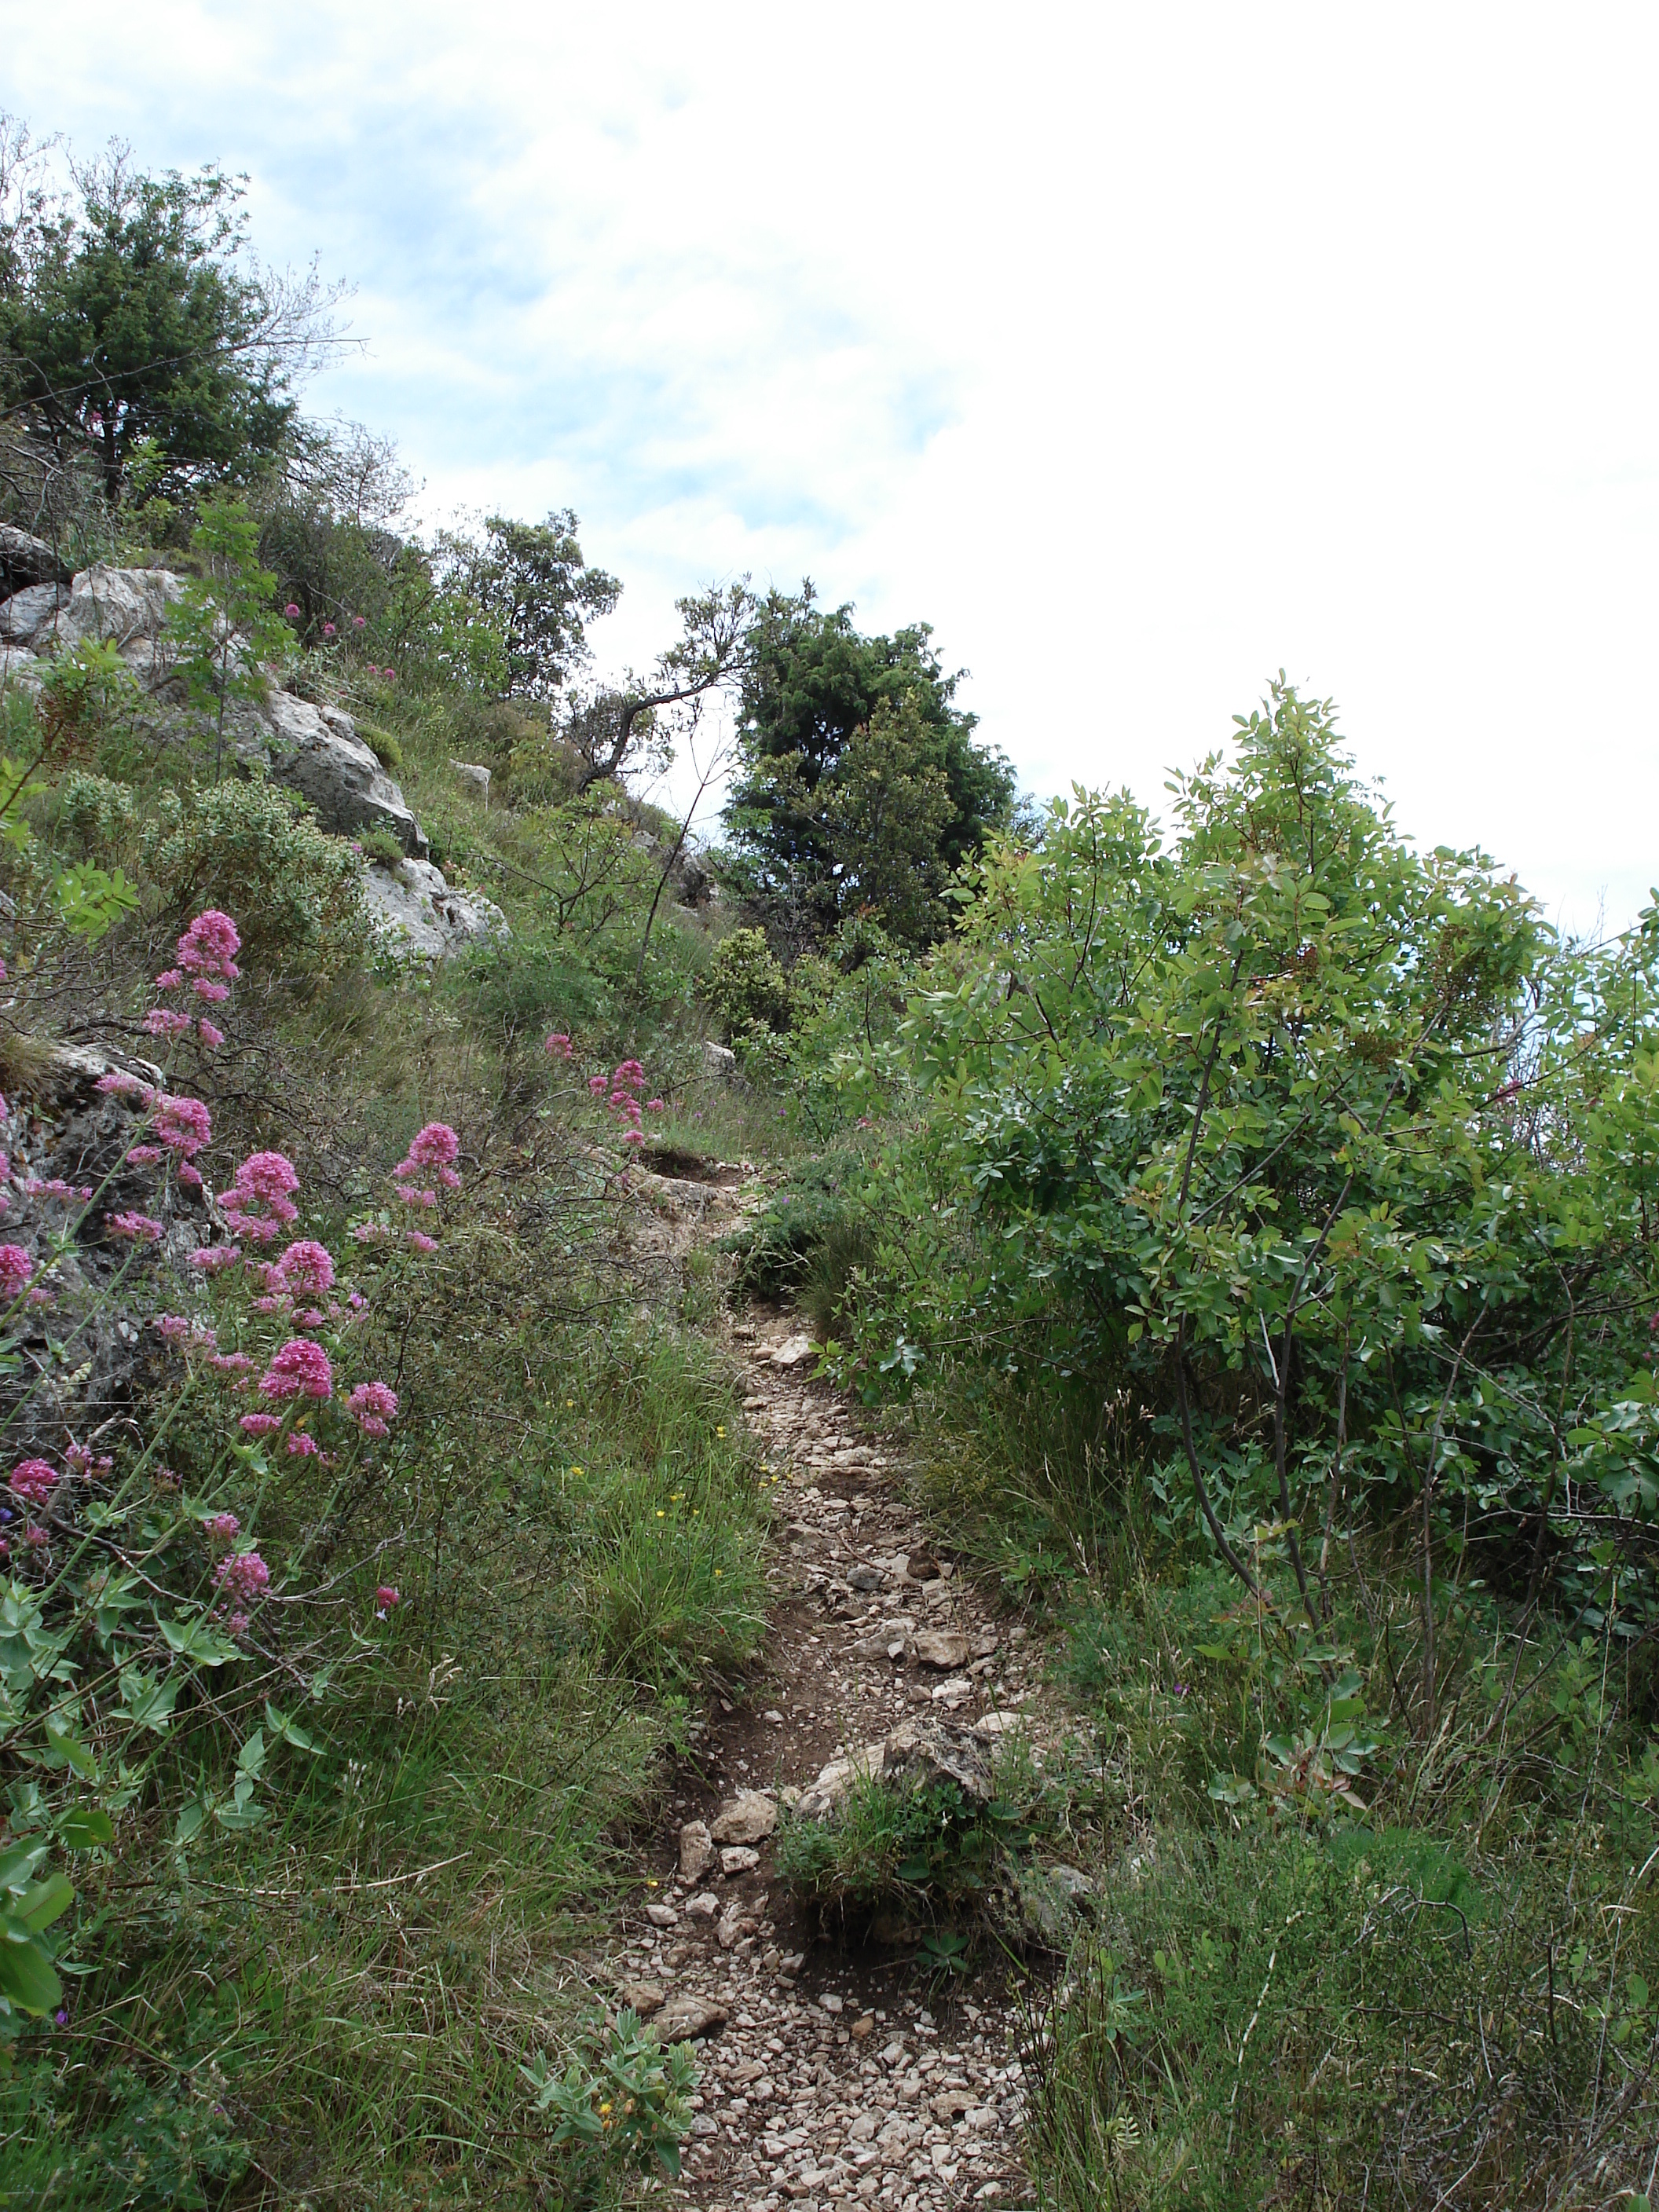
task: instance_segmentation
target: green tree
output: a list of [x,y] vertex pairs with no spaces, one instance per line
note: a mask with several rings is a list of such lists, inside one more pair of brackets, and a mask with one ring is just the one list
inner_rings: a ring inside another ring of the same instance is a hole
[[942,935],[946,923],[945,843],[955,812],[944,760],[945,739],[925,719],[919,696],[915,690],[878,701],[869,723],[853,732],[831,775],[821,781],[817,814],[833,858],[836,899],[843,915],[868,907],[902,945],[923,945]]
[[94,456],[108,503],[118,501],[133,448],[148,440],[165,464],[152,489],[175,498],[204,483],[245,480],[280,451],[294,421],[293,385],[319,351],[337,342],[315,273],[298,281],[271,277],[246,264],[240,183],[216,168],[154,177],[137,173],[118,147],[98,164],[73,169],[74,195],[51,199],[36,191],[9,210],[0,260],[0,398],[38,422],[60,456],[82,450]]
[[265,689],[259,663],[282,652],[289,641],[286,627],[270,609],[276,580],[258,559],[258,527],[244,502],[220,498],[207,503],[191,540],[202,571],[185,583],[182,599],[170,611],[166,635],[177,651],[177,665],[194,708],[214,718],[216,781],[222,771],[225,718],[231,699],[258,699]]
[[988,832],[1007,822],[1015,793],[1012,771],[1002,756],[973,740],[975,717],[953,705],[960,673],[946,673],[923,623],[887,635],[865,636],[854,627],[851,605],[823,611],[809,580],[797,595],[772,592],[757,611],[748,641],[739,711],[741,763],[726,817],[734,845],[750,866],[756,893],[766,899],[794,896],[832,922],[836,902],[832,888],[839,864],[825,807],[817,802],[820,784],[835,776],[855,732],[868,730],[883,702],[896,708],[908,698],[914,723],[933,733],[951,808],[938,836],[938,860],[946,873],[979,849]]
[[440,582],[470,599],[507,643],[507,696],[540,700],[556,697],[591,656],[586,636],[588,623],[616,608],[621,584],[606,572],[586,563],[578,539],[578,517],[569,509],[550,513],[541,524],[527,524],[495,514],[485,520],[482,538],[453,532],[441,534],[434,549],[434,568]]

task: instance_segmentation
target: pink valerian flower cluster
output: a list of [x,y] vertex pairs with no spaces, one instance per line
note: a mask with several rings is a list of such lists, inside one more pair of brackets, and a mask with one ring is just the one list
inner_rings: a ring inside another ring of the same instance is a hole
[[61,1479],[47,1461],[36,1457],[21,1460],[14,1467],[9,1478],[9,1487],[15,1494],[35,1507],[46,1507]]
[[550,1056],[556,1060],[568,1061],[572,1056],[572,1042],[568,1033],[555,1032],[549,1035],[545,1042],[544,1049]]
[[376,1603],[376,1619],[386,1620],[389,1612],[400,1604],[400,1594],[396,1586],[382,1585],[378,1587],[375,1593]]
[[[167,969],[155,979],[156,989],[167,993],[177,992],[189,978],[192,995],[198,1003],[222,1004],[229,997],[229,985],[240,975],[234,957],[242,943],[234,921],[218,909],[207,909],[197,916],[177,941],[178,967]],[[223,1033],[205,1018],[173,1007],[153,1009],[143,1024],[149,1033],[160,1037],[182,1036],[194,1028],[200,1041],[212,1049],[224,1042]]]
[[164,1314],[155,1317],[155,1324],[165,1342],[194,1350],[213,1351],[216,1346],[216,1334],[211,1327],[184,1316]]
[[28,1252],[16,1244],[8,1243],[0,1245],[0,1296],[9,1300],[15,1298],[25,1289],[35,1273],[35,1261]]
[[268,1591],[270,1577],[267,1565],[257,1552],[231,1553],[221,1561],[215,1575],[215,1584],[228,1598],[244,1607],[256,1603]]
[[240,1522],[235,1515],[228,1511],[222,1511],[210,1516],[204,1524],[206,1532],[211,1539],[228,1544],[240,1533]]
[[109,1236],[131,1239],[139,1244],[157,1241],[164,1233],[162,1224],[135,1210],[128,1210],[105,1215],[106,1233]]
[[65,1448],[63,1456],[71,1472],[84,1477],[106,1475],[112,1469],[113,1461],[111,1455],[95,1455],[89,1446],[72,1442]]
[[[609,1092],[608,1110],[613,1120],[624,1123],[623,1142],[638,1146],[645,1141],[642,1127],[643,1111],[639,1095],[646,1082],[645,1069],[637,1060],[629,1059],[621,1063],[608,1079]],[[607,1086],[606,1078],[590,1079],[590,1088],[596,1098],[603,1094]],[[661,1101],[653,1101],[653,1109],[660,1110]]]
[[25,1195],[34,1198],[55,1198],[65,1200],[89,1201],[94,1195],[93,1186],[75,1186],[60,1176],[48,1179],[31,1178],[25,1181],[22,1186]]
[[313,1239],[299,1239],[289,1245],[277,1261],[265,1269],[267,1284],[292,1297],[302,1291],[318,1297],[331,1290],[337,1279],[333,1260],[325,1246]]
[[333,1389],[332,1365],[322,1347],[307,1340],[295,1337],[283,1345],[272,1358],[258,1385],[263,1396],[279,1401],[299,1395],[323,1401],[331,1396]]
[[459,1139],[452,1127],[439,1121],[425,1124],[410,1142],[404,1158],[392,1172],[398,1196],[404,1203],[434,1209],[439,1203],[437,1190],[420,1186],[422,1173],[433,1172],[435,1182],[449,1190],[459,1189],[461,1178],[453,1164],[459,1155]]
[[389,1434],[388,1423],[397,1413],[399,1402],[396,1393],[384,1382],[374,1381],[358,1384],[346,1399],[346,1408],[356,1419],[363,1435],[373,1437],[382,1437]]
[[291,1162],[278,1152],[263,1151],[250,1155],[237,1170],[234,1185],[221,1199],[221,1206],[234,1232],[260,1244],[268,1243],[298,1218],[289,1194],[298,1188],[299,1177]]
[[234,1244],[228,1246],[198,1248],[189,1255],[189,1265],[205,1274],[218,1273],[237,1264],[242,1258],[241,1247]]
[[241,1417],[240,1425],[243,1431],[257,1439],[276,1433],[282,1427],[281,1417],[273,1414],[262,1413],[251,1413]]

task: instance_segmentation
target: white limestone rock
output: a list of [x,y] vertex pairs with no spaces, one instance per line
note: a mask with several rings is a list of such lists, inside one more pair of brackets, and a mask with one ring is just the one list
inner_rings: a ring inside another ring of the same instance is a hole
[[314,705],[274,688],[259,706],[236,716],[237,755],[244,766],[264,765],[273,778],[297,792],[313,808],[325,830],[347,837],[377,830],[389,831],[406,854],[417,858],[426,852],[426,840],[398,784],[386,773],[371,749],[357,734],[351,716],[337,708]]
[[428,962],[449,957],[471,945],[508,935],[507,921],[495,903],[477,895],[451,890],[441,872],[428,861],[405,859],[393,872],[373,866],[363,872],[362,890],[372,927],[386,951],[410,962]]
[[50,631],[53,617],[71,597],[67,587],[49,582],[28,586],[0,603],[0,641],[33,649],[38,639]]

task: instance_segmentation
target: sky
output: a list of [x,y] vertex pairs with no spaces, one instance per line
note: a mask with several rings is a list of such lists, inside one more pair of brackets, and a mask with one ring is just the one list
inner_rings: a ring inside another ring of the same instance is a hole
[[1423,842],[1482,846],[1568,927],[1624,927],[1659,879],[1659,693],[1654,665],[1659,532],[1658,13],[1634,6],[1333,5],[843,6],[472,6],[82,1],[72,40],[50,9],[8,9],[0,105],[88,154],[116,135],[155,168],[214,161],[248,174],[255,240],[266,258],[349,281],[355,351],[317,380],[306,403],[395,436],[433,520],[460,509],[577,510],[585,550],[627,586],[596,641],[605,662],[646,664],[673,633],[676,596],[739,574],[854,603],[866,629],[927,619],[982,726],[1035,793],[1121,784],[1158,805],[1168,772],[1223,744],[1275,671],[1335,702],[1355,757]]

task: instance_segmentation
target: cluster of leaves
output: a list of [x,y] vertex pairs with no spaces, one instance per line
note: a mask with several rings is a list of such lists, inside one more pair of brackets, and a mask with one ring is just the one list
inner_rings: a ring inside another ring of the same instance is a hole
[[552,2142],[570,2153],[571,2195],[576,2203],[599,2201],[617,2178],[632,2171],[677,2179],[681,2172],[680,2147],[691,2124],[688,2099],[700,2076],[690,2044],[681,2043],[665,2051],[632,2010],[625,2009],[560,2073],[552,2072],[540,2051],[519,2070],[535,2092],[537,2109],[553,2118]]

